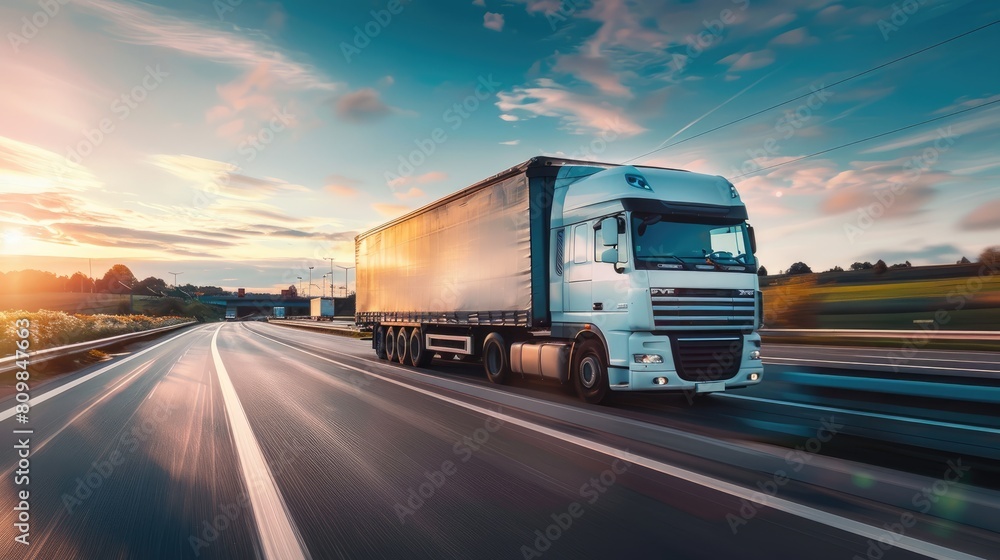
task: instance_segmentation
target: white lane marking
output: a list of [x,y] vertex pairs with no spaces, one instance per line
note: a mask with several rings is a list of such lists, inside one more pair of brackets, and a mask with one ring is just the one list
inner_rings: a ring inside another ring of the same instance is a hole
[[763,359],[765,363],[772,360],[780,360],[798,362],[805,362],[835,364],[846,365],[858,365],[872,367],[890,367],[939,370],[991,373],[995,374],[1000,373],[998,370],[975,369],[967,368],[953,368],[933,366],[908,365],[904,364],[897,365],[885,363],[885,364],[844,361],[821,360],[815,359],[767,357]]
[[[354,371],[365,374],[483,415],[488,416],[612,457],[643,466],[652,470],[732,496],[754,502],[805,519],[876,541],[886,536],[886,530],[777,497],[766,497],[762,500],[759,492],[632,453],[482,407],[464,402],[395,380],[380,374],[368,371],[271,339],[276,343]],[[932,558],[947,560],[983,560],[977,557],[908,536],[893,534],[893,546]]]
[[[192,329],[177,335],[116,362],[96,371],[60,386],[40,395],[31,397],[29,403],[32,408],[45,401],[86,382],[112,369],[128,362],[176,339],[182,336],[195,332],[200,329]],[[6,420],[14,415],[17,408],[13,407],[0,413],[0,421]]]
[[832,407],[820,405],[806,404],[742,395],[717,393],[713,396],[727,398],[756,401],[787,406],[857,415],[890,420],[913,423],[921,425],[937,426],[1000,435],[1000,430],[986,427],[915,418]]
[[211,342],[211,350],[228,418],[241,468],[266,560],[291,559],[304,559],[309,557],[275,481],[252,430],[247,417],[219,353],[217,343],[219,333],[224,325],[220,325],[213,335]]

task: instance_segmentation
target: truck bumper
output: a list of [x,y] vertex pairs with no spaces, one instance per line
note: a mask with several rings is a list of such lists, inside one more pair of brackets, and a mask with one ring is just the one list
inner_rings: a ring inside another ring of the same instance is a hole
[[[761,360],[752,358],[754,351],[759,357],[760,347],[760,336],[756,333],[739,333],[742,340],[741,348],[728,352],[724,351],[713,354],[709,352],[711,362],[690,372],[690,367],[682,373],[678,371],[675,349],[678,345],[670,338],[687,336],[682,333],[667,335],[638,332],[628,336],[627,368],[622,366],[622,356],[615,356],[609,371],[610,389],[616,391],[680,391],[713,392],[754,385],[763,380],[763,365]],[[640,363],[636,360],[635,355],[661,356],[662,363]],[[711,338],[710,334],[701,333],[703,337]],[[738,366],[732,362],[738,357]],[[725,333],[731,337],[736,335]]]

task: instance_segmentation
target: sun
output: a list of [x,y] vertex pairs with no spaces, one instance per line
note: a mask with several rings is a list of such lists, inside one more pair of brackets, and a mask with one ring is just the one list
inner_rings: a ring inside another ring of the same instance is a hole
[[24,234],[19,229],[9,229],[4,231],[2,236],[3,238],[4,244],[10,248],[16,248],[24,242],[25,238]]

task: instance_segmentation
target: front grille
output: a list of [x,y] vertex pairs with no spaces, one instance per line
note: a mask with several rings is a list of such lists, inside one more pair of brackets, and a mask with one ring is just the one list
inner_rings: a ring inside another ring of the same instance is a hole
[[651,288],[651,296],[655,328],[677,329],[693,327],[751,328],[755,325],[756,303],[755,290],[672,288]]
[[682,379],[695,382],[724,380],[733,377],[739,370],[743,353],[743,337],[739,335],[725,336],[672,336],[671,341],[678,374]]

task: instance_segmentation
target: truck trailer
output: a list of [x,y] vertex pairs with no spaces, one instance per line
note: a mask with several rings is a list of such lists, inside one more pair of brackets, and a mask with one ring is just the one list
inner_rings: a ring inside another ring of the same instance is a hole
[[538,376],[572,384],[583,401],[599,403],[612,391],[684,391],[697,395],[740,388],[759,383],[763,376],[758,329],[763,315],[754,234],[738,190],[725,178],[666,168],[610,164],[538,156],[366,232],[356,236],[357,325],[372,330],[372,346],[378,357],[417,367],[429,366],[435,352],[445,359],[481,360],[488,380],[502,385],[514,376]]

